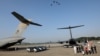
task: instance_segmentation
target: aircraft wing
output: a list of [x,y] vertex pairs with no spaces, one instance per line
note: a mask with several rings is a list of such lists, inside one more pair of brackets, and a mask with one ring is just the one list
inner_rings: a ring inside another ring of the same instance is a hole
[[35,23],[26,19],[22,16],[16,12],[12,12],[13,15],[20,21],[24,23],[29,23],[33,25],[41,26],[43,26],[37,23]]

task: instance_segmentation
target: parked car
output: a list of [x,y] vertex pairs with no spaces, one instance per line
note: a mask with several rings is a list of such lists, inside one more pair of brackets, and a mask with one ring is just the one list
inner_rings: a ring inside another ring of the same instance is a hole
[[47,47],[45,46],[39,46],[35,47],[29,47],[25,49],[29,52],[38,52],[42,51],[47,50]]

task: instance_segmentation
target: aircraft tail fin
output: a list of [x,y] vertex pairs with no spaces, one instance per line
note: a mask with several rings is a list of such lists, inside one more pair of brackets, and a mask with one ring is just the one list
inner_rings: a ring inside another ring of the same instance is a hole
[[31,22],[33,21],[28,20],[16,12],[15,11],[11,13],[22,23],[20,23],[14,36],[21,36],[22,34],[29,24],[39,26],[43,26],[37,23]]
[[14,35],[15,36],[22,36],[22,34],[26,28],[27,28],[29,24],[26,24],[21,22],[18,26],[18,27]]

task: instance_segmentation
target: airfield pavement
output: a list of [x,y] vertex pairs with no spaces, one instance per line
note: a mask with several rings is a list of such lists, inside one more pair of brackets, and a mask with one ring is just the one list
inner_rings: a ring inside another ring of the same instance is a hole
[[[10,51],[0,51],[0,56],[84,56],[80,53],[74,54],[73,48],[66,48],[59,46],[54,46],[56,47],[52,47],[48,48],[48,50],[35,53],[33,52],[27,52],[24,48],[24,50]],[[100,46],[98,45],[97,44],[97,49],[98,53],[97,54],[93,54],[83,55],[86,56],[100,56]]]

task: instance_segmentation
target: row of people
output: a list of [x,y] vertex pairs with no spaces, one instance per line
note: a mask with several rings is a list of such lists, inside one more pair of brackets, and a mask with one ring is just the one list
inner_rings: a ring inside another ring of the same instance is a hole
[[93,42],[88,42],[84,45],[78,46],[74,46],[74,53],[76,54],[77,53],[88,54],[92,54],[97,53],[97,51],[96,46],[91,43]]

